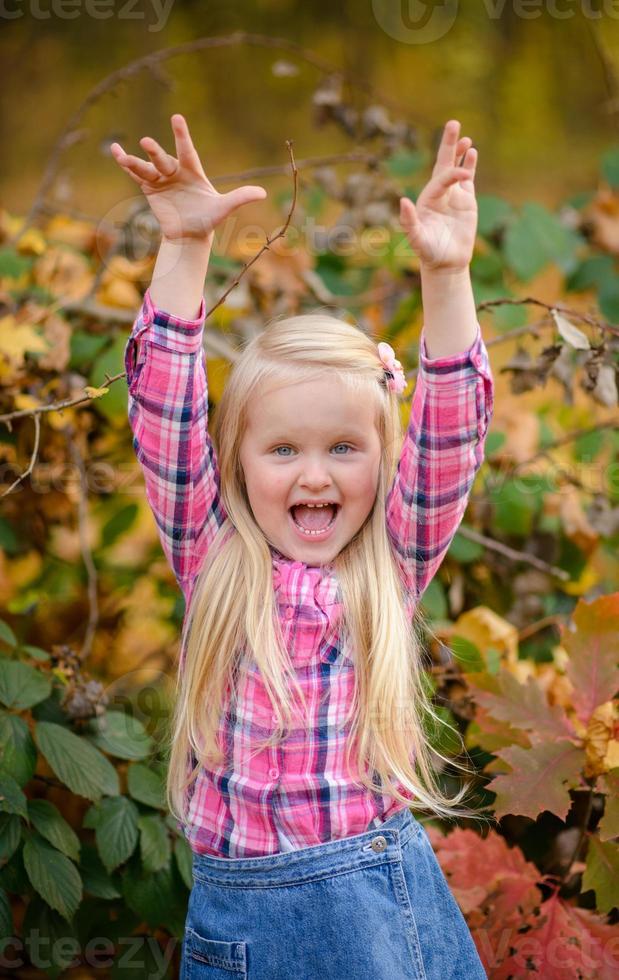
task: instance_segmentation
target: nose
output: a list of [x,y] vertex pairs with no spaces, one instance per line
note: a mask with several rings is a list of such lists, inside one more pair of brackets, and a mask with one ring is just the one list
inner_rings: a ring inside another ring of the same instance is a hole
[[311,460],[307,459],[304,466],[303,471],[299,480],[299,485],[315,493],[323,490],[332,484],[332,480],[327,466],[323,460],[316,458]]

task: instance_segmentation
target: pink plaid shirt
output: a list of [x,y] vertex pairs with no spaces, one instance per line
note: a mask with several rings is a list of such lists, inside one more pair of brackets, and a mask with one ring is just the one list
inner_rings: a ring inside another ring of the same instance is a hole
[[[309,718],[296,713],[289,732],[279,744],[255,753],[255,745],[274,731],[276,718],[255,664],[247,654],[241,661],[236,697],[228,690],[221,721],[222,742],[229,747],[228,764],[201,770],[191,793],[189,816],[183,831],[193,851],[231,858],[261,856],[345,838],[379,825],[403,805],[355,784],[356,770],[345,771],[345,746],[350,723],[344,724],[353,693],[354,662],[340,641],[341,593],[331,565],[313,566],[290,560],[271,546],[273,578],[282,629],[298,680],[312,710]],[[146,496],[155,518],[161,544],[189,608],[193,584],[213,538],[226,516],[219,490],[219,469],[208,429],[207,380],[203,355],[204,300],[196,320],[183,320],[154,308],[147,290],[124,350],[128,387],[128,413],[134,449],[144,475]],[[485,437],[492,416],[494,385],[487,352],[478,323],[476,339],[468,350],[450,357],[429,359],[422,330],[417,379],[397,472],[386,502],[386,523],[406,588],[408,616],[440,565],[461,522],[476,473],[483,462]]]

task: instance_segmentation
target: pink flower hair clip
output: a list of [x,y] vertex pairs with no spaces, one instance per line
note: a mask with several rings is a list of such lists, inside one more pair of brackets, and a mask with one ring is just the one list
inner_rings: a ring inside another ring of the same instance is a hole
[[387,342],[380,342],[378,345],[378,354],[383,366],[389,390],[399,394],[404,391],[408,383],[400,362],[396,359],[394,350]]

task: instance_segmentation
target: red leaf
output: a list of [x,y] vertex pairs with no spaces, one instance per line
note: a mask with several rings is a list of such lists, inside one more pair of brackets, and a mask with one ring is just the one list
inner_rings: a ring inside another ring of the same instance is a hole
[[572,615],[573,622],[576,627],[575,633],[565,626],[561,628],[561,641],[569,656],[566,672],[574,688],[573,702],[578,718],[586,725],[597,706],[612,699],[617,691],[617,669],[619,662],[619,592],[600,597],[589,603],[580,598]]
[[524,749],[518,746],[497,749],[496,754],[513,768],[512,772],[497,776],[485,786],[497,794],[494,806],[495,814],[499,818],[507,814],[523,815],[535,820],[541,812],[548,810],[564,820],[571,804],[568,788],[580,784],[581,772],[585,762],[585,751],[568,740],[559,740],[552,742],[534,742],[530,748]]

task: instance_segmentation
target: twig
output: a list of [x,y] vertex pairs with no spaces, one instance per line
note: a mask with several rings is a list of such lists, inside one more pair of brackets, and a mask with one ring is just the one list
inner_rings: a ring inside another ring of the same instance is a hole
[[[619,336],[619,327],[600,320],[599,318],[559,303],[549,303],[530,296],[519,298],[513,298],[503,297],[492,300],[483,301],[475,306],[478,312],[502,305],[520,305],[529,304],[538,306],[545,309],[550,313],[554,310],[573,319],[577,319],[601,330],[607,331]],[[510,339],[510,333],[505,333],[489,342],[501,342],[505,339]],[[517,328],[518,332],[530,332],[530,327]],[[554,323],[547,325],[556,328]],[[515,332],[511,332],[512,337]]]
[[92,89],[69,119],[52,150],[36,195],[24,223],[8,244],[13,245],[32,224],[38,215],[44,201],[56,178],[61,158],[66,149],[83,139],[84,133],[80,128],[85,115],[92,105],[116,87],[118,83],[132,78],[146,68],[154,73],[163,62],[182,55],[204,50],[244,44],[287,51],[324,74],[331,74],[341,78],[349,85],[376,97],[385,105],[389,105],[402,113],[406,111],[395,101],[378,93],[368,84],[347,71],[337,68],[296,43],[285,38],[278,38],[238,31],[230,35],[201,38],[152,52],[113,72]]
[[79,659],[83,661],[90,653],[93,639],[99,619],[97,596],[97,584],[98,578],[96,569],[88,542],[88,484],[86,471],[83,458],[77,446],[75,437],[76,433],[73,426],[67,426],[66,433],[68,447],[79,472],[78,525],[81,551],[88,579],[89,617],[85,637],[81,649],[78,654]]
[[550,626],[558,626],[568,620],[567,614],[553,614],[541,618],[541,619],[519,630],[518,635],[519,642],[523,641],[538,632]]
[[296,205],[298,185],[298,172],[294,157],[292,148],[293,144],[293,140],[286,140],[286,145],[290,156],[293,178],[293,196],[285,224],[280,231],[269,237],[259,250],[241,269],[230,285],[218,300],[215,305],[206,312],[205,317],[208,318],[214,311],[225,299],[248,269],[259,259],[263,252],[269,249],[273,242],[280,238],[284,237],[288,228]]
[[[40,438],[40,420],[37,414],[33,415],[35,427],[35,437],[34,446],[29,465],[25,472],[19,476],[9,488],[0,495],[0,499],[6,496],[27,476],[32,472],[38,453]],[[27,414],[33,414],[32,411]]]
[[458,530],[458,534],[506,557],[512,560],[529,564],[541,571],[559,578],[564,581],[570,580],[570,576],[568,572],[556,566],[551,565],[532,555],[512,548],[502,543],[471,529],[460,526]]

